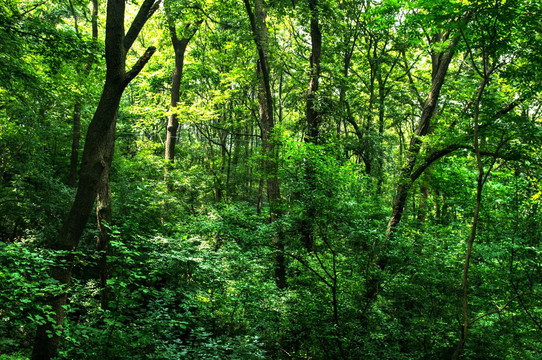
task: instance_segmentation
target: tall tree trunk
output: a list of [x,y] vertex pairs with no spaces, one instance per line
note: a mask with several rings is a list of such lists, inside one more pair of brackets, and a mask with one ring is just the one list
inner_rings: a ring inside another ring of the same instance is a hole
[[319,24],[319,13],[317,0],[308,0],[310,12],[310,28],[311,44],[310,67],[310,75],[309,84],[307,92],[306,110],[307,132],[307,141],[316,144],[318,143],[320,120],[320,115],[317,108],[317,92],[319,87],[320,71],[321,56],[322,40],[322,36]]
[[374,136],[373,111],[376,98],[375,90],[376,76],[379,71],[379,61],[377,52],[378,48],[379,39],[370,34],[369,38],[369,42],[367,45],[367,59],[370,67],[369,84],[368,82],[369,92],[369,102],[367,106],[367,115],[364,134],[366,136],[362,139],[359,139],[363,150],[360,149],[360,153],[365,166],[365,171],[367,175],[371,175],[373,172],[374,144]]
[[[481,82],[479,86],[477,96],[474,105],[474,138],[473,143],[478,173],[476,192],[476,201],[471,230],[466,252],[463,269],[462,284],[462,314],[461,335],[455,350],[451,358],[453,360],[459,359],[464,347],[467,337],[469,326],[468,291],[468,275],[473,246],[476,237],[482,198],[483,187],[487,180],[496,161],[496,157],[502,143],[497,147],[493,161],[485,172],[480,149],[480,114],[481,100],[484,92],[493,72],[497,66],[496,62],[490,66],[490,49],[498,33],[491,31],[486,33],[482,27],[482,67],[480,68],[476,65],[472,51],[467,38],[464,39],[466,43],[468,52],[472,62],[473,68],[477,71],[481,78]],[[488,43],[485,44],[487,34]]]
[[183,73],[185,52],[188,44],[197,31],[202,21],[198,21],[194,25],[190,23],[186,25],[186,30],[189,30],[190,35],[187,37],[178,38],[176,28],[169,12],[169,7],[166,7],[166,12],[170,20],[169,28],[171,40],[175,56],[175,64],[172,76],[172,80],[170,100],[171,114],[168,119],[167,127],[165,153],[165,158],[169,164],[165,170],[165,179],[168,190],[172,191],[172,185],[168,180],[168,166],[174,163],[175,157],[175,147],[177,140],[178,124],[178,116],[176,110],[180,97],[180,86]]
[[[249,0],[244,0],[247,11],[249,17],[254,38],[258,51],[258,72],[260,76],[260,80],[258,91],[259,114],[262,127],[262,145],[264,157],[264,172],[266,177],[267,187],[267,195],[270,208],[270,216],[269,221],[274,224],[280,216],[280,185],[278,177],[278,147],[275,140],[272,138],[274,129],[273,99],[271,90],[269,60],[268,33],[266,23],[266,14],[263,0],[254,0],[254,13]],[[287,287],[286,278],[286,269],[284,253],[284,241],[282,231],[279,229],[274,232],[272,242],[276,249],[275,256],[275,265],[274,274],[277,287],[281,289]]]
[[[319,13],[317,0],[308,0],[310,12],[310,28],[311,44],[310,67],[310,78],[307,93],[306,110],[307,133],[305,140],[309,143],[318,144],[319,139],[320,115],[317,106],[317,94],[319,87],[321,56],[322,40],[322,36],[319,24]],[[313,225],[313,221],[316,215],[316,211],[315,206],[310,195],[315,189],[315,174],[312,162],[314,161],[309,156],[305,169],[305,179],[309,188],[307,192],[309,196],[305,196],[305,213],[300,225],[301,239],[307,251],[312,252],[314,248]],[[348,71],[347,65],[345,63],[345,71]]]
[[[110,271],[107,259],[109,252],[110,235],[108,229],[112,219],[110,182],[109,173],[109,169],[104,169],[98,185],[96,214],[98,235],[97,238],[97,250],[99,253],[99,260],[98,264],[101,307],[103,309],[108,308],[109,294],[109,288],[107,285],[107,281]],[[70,186],[75,187],[76,183],[76,176],[78,157],[81,123],[81,108],[82,104],[79,100],[74,107],[72,152],[70,168]],[[92,0],[92,15],[91,19],[92,25],[92,35],[93,41],[97,41],[98,37],[98,0]],[[71,0],[70,4],[73,16],[76,21],[77,18]],[[89,68],[87,63],[84,72],[87,73]],[[107,155],[107,158],[112,158],[113,153]],[[114,151],[113,146],[110,151]]]
[[118,108],[123,91],[128,84],[143,68],[155,51],[154,47],[149,48],[129,72],[125,71],[126,55],[146,21],[156,9],[157,0],[145,0],[126,35],[124,31],[124,19],[125,1],[109,0],[107,7],[106,36],[106,79],[99,103],[88,130],[84,148],[76,197],[56,239],[52,245],[55,250],[65,251],[65,255],[58,258],[58,265],[51,270],[51,276],[61,284],[63,291],[59,294],[48,297],[47,304],[51,309],[54,323],[48,322],[44,325],[38,326],[32,355],[32,360],[51,359],[57,355],[64,315],[64,307],[73,266],[71,251],[76,248],[93,207],[99,184],[104,172],[108,172],[111,165]]
[[481,204],[483,187],[487,176],[484,172],[479,143],[479,123],[480,103],[482,95],[488,81],[488,77],[484,77],[480,86],[475,103],[474,130],[474,147],[478,172],[476,192],[476,201],[471,230],[466,252],[462,280],[462,312],[463,320],[461,326],[461,335],[457,346],[452,356],[452,360],[457,360],[462,352],[465,344],[469,326],[468,307],[468,274],[473,245],[476,236],[480,210]]
[[[432,76],[432,85],[428,96],[423,106],[420,120],[416,131],[413,135],[407,153],[407,160],[401,171],[392,208],[392,215],[389,222],[386,234],[388,238],[392,238],[397,227],[401,219],[406,203],[408,192],[413,182],[419,175],[419,170],[423,171],[428,165],[419,167],[414,173],[414,168],[421,146],[421,141],[420,137],[426,135],[429,130],[431,120],[436,110],[438,97],[442,86],[450,63],[453,56],[453,51],[456,41],[454,40],[449,45],[448,50],[441,53],[434,53],[432,56],[433,67]],[[389,258],[381,251],[382,254],[378,254],[381,247],[387,245],[380,245],[375,241],[373,245],[373,255],[375,264],[377,265],[376,272],[369,274],[366,280],[366,284],[365,297],[368,304],[373,301],[378,293],[382,274],[378,271],[385,268]],[[447,35],[439,35],[434,40],[439,42],[446,41]]]
[[385,122],[385,100],[387,91],[386,90],[386,83],[392,70],[383,78],[382,74],[382,70],[380,67],[377,73],[379,101],[378,108],[378,146],[377,163],[378,167],[376,177],[377,175],[377,194],[382,194],[382,190],[384,175],[384,159],[383,142]]

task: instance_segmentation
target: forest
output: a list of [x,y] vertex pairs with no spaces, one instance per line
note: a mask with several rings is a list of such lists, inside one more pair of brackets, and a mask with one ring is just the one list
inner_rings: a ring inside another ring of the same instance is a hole
[[0,360],[99,359],[199,359],[236,360],[267,359],[542,360],[542,1],[532,0],[5,0],[0,2]]

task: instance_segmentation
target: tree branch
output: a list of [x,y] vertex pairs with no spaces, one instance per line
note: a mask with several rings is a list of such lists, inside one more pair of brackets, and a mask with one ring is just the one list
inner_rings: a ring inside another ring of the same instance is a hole
[[158,8],[161,0],[145,0],[141,6],[128,31],[125,36],[123,45],[126,52],[130,49],[140,32],[146,22],[153,14]]
[[144,67],[150,59],[156,50],[155,46],[150,46],[146,51],[133,66],[131,70],[127,72],[124,80],[126,86],[133,78],[135,78]]
[[496,309],[492,311],[480,315],[469,322],[469,326],[470,326],[477,321],[483,318],[493,314],[502,312],[504,310],[509,306],[511,302],[517,298],[520,298],[520,295],[516,293],[517,295],[510,299],[509,300],[507,303],[500,307],[496,306]]
[[529,295],[533,293],[524,294],[526,293],[521,294],[519,293],[517,288],[513,283],[511,280],[510,283],[514,291],[515,292],[520,304],[529,317],[538,328],[538,329],[542,331],[542,326],[533,316],[528,310],[523,301],[522,298],[523,295]]
[[428,156],[424,161],[411,175],[411,181],[414,182],[432,163],[450,153],[458,149],[466,147],[458,144],[452,144],[440,150],[435,151]]
[[521,97],[511,102],[511,103],[497,111],[496,116],[503,115],[507,114],[509,112],[518,106],[526,100],[526,97]]

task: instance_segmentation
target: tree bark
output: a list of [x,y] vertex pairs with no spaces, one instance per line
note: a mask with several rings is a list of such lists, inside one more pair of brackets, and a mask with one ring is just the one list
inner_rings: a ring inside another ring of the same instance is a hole
[[55,241],[52,245],[53,249],[66,252],[51,271],[51,275],[62,287],[62,292],[57,295],[51,295],[46,301],[51,310],[54,323],[48,322],[44,325],[38,326],[32,356],[33,360],[51,359],[57,355],[64,315],[64,307],[73,266],[73,260],[70,254],[77,246],[94,204],[100,181],[104,173],[109,171],[112,159],[117,113],[123,91],[128,84],[143,68],[156,49],[150,47],[129,72],[125,71],[126,54],[145,23],[155,10],[156,0],[145,0],[126,35],[124,35],[124,19],[125,1],[109,0],[107,6],[106,35],[106,79],[99,103],[88,130],[84,148],[76,197]]
[[[260,76],[258,91],[259,115],[262,127],[262,144],[264,159],[264,172],[266,177],[267,189],[267,195],[270,208],[270,214],[269,221],[274,224],[280,216],[280,185],[278,177],[278,147],[273,137],[274,125],[273,98],[271,90],[269,60],[268,33],[265,20],[266,16],[263,0],[254,0],[254,13],[249,0],[244,0],[247,11],[249,17],[254,38],[258,52],[258,72]],[[284,241],[282,232],[278,228],[273,235],[272,244],[276,249],[274,263],[274,276],[277,287],[282,289],[287,286],[286,279],[286,270],[284,252]]]
[[91,15],[92,31],[92,38],[97,40],[98,38],[98,13],[99,5],[98,0],[92,0],[92,11]]

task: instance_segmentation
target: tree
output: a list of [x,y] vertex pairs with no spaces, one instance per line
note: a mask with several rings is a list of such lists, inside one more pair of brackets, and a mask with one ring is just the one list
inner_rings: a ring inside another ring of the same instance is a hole
[[[305,113],[307,128],[305,139],[306,143],[319,144],[319,130],[322,119],[319,109],[321,107],[318,90],[320,79],[322,51],[322,35],[319,22],[320,14],[319,4],[317,0],[308,0],[310,24],[311,52],[310,54],[309,81],[306,100]],[[306,201],[306,213],[301,222],[301,234],[303,243],[307,251],[312,251],[314,246],[313,226],[312,221],[315,216],[315,210],[312,197],[315,187],[314,168],[312,163],[313,159],[309,158],[306,165],[306,175],[308,186]]]
[[[74,359],[95,358],[232,359],[433,359],[452,358],[536,360],[541,346],[542,121],[542,69],[541,2],[525,0],[423,0],[407,1],[263,0],[225,1],[167,0],[159,19],[147,21],[135,39],[134,26],[124,35],[120,1],[109,0],[106,59],[98,54],[103,39],[92,40],[92,1],[7,0],[0,4],[0,353],[9,358],[29,358],[36,329],[47,349],[59,337],[57,358]],[[75,103],[81,101],[82,134],[98,102],[98,90],[104,91],[88,135],[78,195],[67,184],[73,141],[72,117]],[[171,37],[184,46],[180,90],[172,94],[175,53]],[[126,14],[149,13],[157,2],[125,1]],[[159,48],[138,75],[131,67],[152,43]],[[173,113],[178,115],[176,135],[167,132]],[[391,201],[398,191],[406,196],[399,207]],[[95,204],[98,229],[87,219]],[[320,52],[319,70],[309,55]],[[167,146],[174,150],[171,160],[164,159]],[[386,235],[393,210],[396,222]],[[105,1],[99,23],[106,23]],[[70,205],[74,208],[58,233]]]
[[67,296],[67,287],[71,278],[72,266],[70,252],[77,247],[81,235],[93,206],[101,179],[108,174],[112,159],[114,144],[117,112],[122,94],[126,86],[143,68],[155,51],[151,46],[129,71],[125,70],[127,54],[145,23],[155,11],[159,2],[152,0],[144,0],[127,33],[124,32],[125,1],[111,0],[107,2],[106,41],[105,39],[107,74],[101,98],[88,130],[85,142],[76,197],[57,238],[52,247],[56,250],[67,252],[63,260],[59,256],[59,263],[51,272],[51,276],[65,287],[62,293],[50,296],[47,303],[51,308],[54,323],[50,322],[38,327],[31,359],[50,359],[56,356],[64,317],[64,307]]
[[[168,119],[166,136],[165,153],[165,158],[168,162],[173,163],[175,158],[175,146],[177,141],[178,121],[177,107],[180,97],[180,89],[183,72],[185,53],[189,42],[198,29],[203,20],[196,20],[194,23],[188,22],[181,31],[181,37],[179,38],[177,26],[175,20],[177,13],[172,10],[170,2],[166,2],[165,5],[168,27],[175,56],[175,64],[172,76],[171,91],[171,99],[170,103],[171,109],[171,114]],[[166,170],[166,180],[167,186],[171,189],[171,185],[167,180],[167,167]]]
[[402,167],[396,186],[392,207],[392,213],[388,224],[387,235],[392,236],[401,220],[406,203],[409,190],[413,183],[417,178],[414,174],[418,175],[414,169],[416,163],[421,149],[422,143],[421,138],[429,133],[431,126],[431,121],[437,110],[437,106],[440,92],[445,81],[449,66],[454,54],[456,45],[459,39],[459,35],[456,30],[448,29],[439,30],[433,35],[427,39],[431,48],[431,86],[428,94],[422,105],[420,118],[417,124],[415,133],[411,137],[406,156],[406,162]]
[[305,111],[307,124],[307,141],[318,144],[319,129],[321,120],[318,108],[320,105],[318,99],[318,91],[320,79],[322,50],[322,35],[319,23],[319,16],[320,10],[317,0],[309,0],[308,2],[310,14],[310,33],[311,43],[310,66],[310,72],[309,83],[307,92],[306,109]]
[[[473,12],[473,28],[462,29],[462,36],[467,49],[467,53],[472,69],[479,79],[479,83],[472,107],[473,147],[477,171],[475,204],[470,235],[467,244],[462,277],[462,317],[460,338],[451,359],[456,360],[461,356],[466,342],[469,329],[473,322],[486,315],[479,316],[474,320],[470,319],[469,308],[469,272],[474,244],[480,224],[483,191],[490,175],[499,158],[505,157],[503,149],[512,138],[510,131],[505,131],[498,135],[499,140],[493,145],[492,151],[482,151],[482,145],[489,146],[487,142],[488,131],[483,131],[482,126],[491,124],[491,120],[483,119],[489,115],[484,113],[482,103],[493,78],[498,76],[504,67],[511,65],[514,60],[514,49],[509,47],[509,43],[505,43],[499,40],[505,32],[514,36],[517,30],[514,18],[510,16],[510,11],[521,11],[519,4],[494,2],[494,3],[480,4]],[[494,114],[490,113],[489,116],[499,117],[511,111],[517,106],[520,99],[516,99],[509,106]],[[483,154],[490,158],[489,163],[484,165]],[[486,141],[482,140],[482,134],[486,135]],[[497,308],[498,313],[505,308]],[[486,108],[492,108],[485,104]]]
[[[277,224],[277,221],[280,216],[280,186],[278,176],[278,148],[274,134],[274,124],[273,95],[271,89],[269,58],[268,32],[266,22],[266,13],[263,0],[254,0],[254,10],[249,0],[244,0],[246,9],[251,23],[252,32],[258,53],[258,73],[260,76],[258,90],[259,113],[262,130],[262,144],[264,161],[263,169],[267,180],[267,193],[270,209],[270,222]],[[284,241],[280,229],[278,229],[273,236],[273,244],[276,248],[275,259],[275,279],[277,287],[282,288],[286,288],[286,274],[284,252]]]

